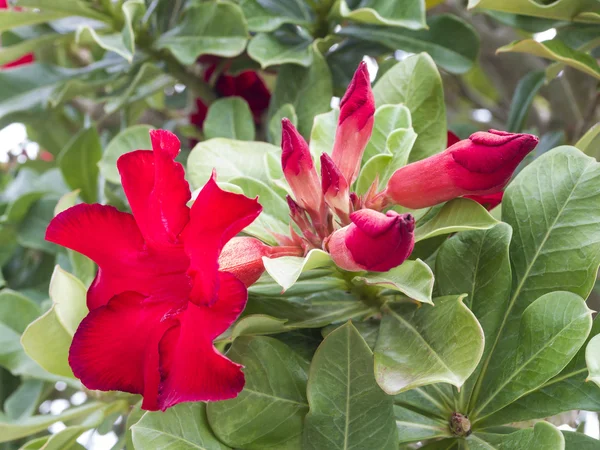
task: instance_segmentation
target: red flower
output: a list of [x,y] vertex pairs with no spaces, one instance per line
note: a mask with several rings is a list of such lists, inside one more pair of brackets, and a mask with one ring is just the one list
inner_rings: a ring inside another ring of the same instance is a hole
[[244,387],[244,376],[239,365],[232,362],[214,348],[213,341],[235,321],[244,308],[247,297],[247,287],[232,274],[219,270],[218,258],[224,245],[258,216],[262,208],[255,199],[223,191],[217,186],[214,175],[201,190],[191,209],[186,205],[190,198],[190,191],[181,165],[173,160],[179,152],[179,141],[172,133],[161,130],[151,132],[153,151],[139,150],[120,156],[118,166],[133,215],[120,212],[109,206],[80,204],[58,215],[49,225],[46,236],[48,240],[87,255],[99,265],[99,271],[87,294],[89,313],[79,326],[70,349],[69,361],[74,373],[87,388],[97,390],[117,390],[144,395],[143,408],[149,410],[165,409],[180,402],[221,400],[235,397]]
[[343,175],[330,157],[325,152],[321,156],[321,182],[323,195],[328,206],[341,218],[345,221],[347,220],[350,208],[350,195],[348,183]]
[[374,122],[375,103],[371,89],[369,75],[366,63],[361,62],[340,103],[340,111],[332,156],[333,161],[350,185],[354,182],[358,175],[364,150],[371,136]]
[[[262,114],[268,108],[270,100],[270,92],[263,81],[255,71],[245,71],[237,75],[233,76],[224,73],[220,75],[215,84],[215,89],[217,94],[222,97],[230,97],[237,96],[243,98],[248,104],[250,109],[253,114],[255,122],[258,123]],[[190,115],[190,122],[200,128],[202,127],[208,111],[208,107],[203,103],[201,99],[196,99],[196,111]],[[205,81],[209,80],[217,65],[212,63],[205,72]]]
[[363,209],[350,214],[351,224],[333,233],[327,243],[327,247],[333,260],[340,268],[350,271],[357,271],[366,270],[380,272],[385,272],[403,263],[411,253],[414,247],[414,218],[409,214],[399,214],[394,211],[389,211],[385,214],[369,209]]
[[538,138],[528,134],[515,134],[494,130],[487,132],[476,132],[469,139],[460,141],[441,153],[398,169],[389,180],[385,194],[390,201],[409,208],[424,208],[465,195],[489,195],[502,191],[520,162],[538,144]]
[[[34,61],[34,57],[33,53],[29,53],[21,57],[16,60],[12,61],[1,66],[1,68],[8,69],[6,68],[11,68],[32,63]],[[0,0],[0,9],[8,9],[7,0]]]
[[447,131],[447,147],[449,147],[459,142],[460,140],[460,138],[455,134],[451,131]]
[[496,193],[487,195],[468,195],[464,197],[475,201],[480,204],[484,207],[489,211],[490,211],[500,204],[502,200],[504,192],[502,191]]

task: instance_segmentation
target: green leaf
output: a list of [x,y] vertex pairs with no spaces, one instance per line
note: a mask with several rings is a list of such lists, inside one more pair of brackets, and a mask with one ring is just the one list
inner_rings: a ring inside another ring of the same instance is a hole
[[489,229],[499,223],[489,212],[478,203],[468,199],[458,198],[445,203],[442,207],[436,207],[421,220],[418,221],[415,231],[415,240],[416,242],[440,235],[453,233],[461,231]]
[[62,16],[74,16],[87,17],[100,20],[108,21],[110,18],[92,7],[84,0],[54,0],[50,2],[46,0],[17,0],[15,6],[39,9],[45,12],[43,14],[59,14]]
[[591,310],[588,309],[583,299],[573,293],[565,292],[552,292],[544,295],[534,302],[524,311],[521,322],[515,359],[503,360],[503,366],[494,379],[483,387],[474,411],[470,416],[474,420],[479,421],[524,395],[535,390],[563,369],[575,355],[585,341],[590,331],[592,324]]
[[395,419],[399,437],[400,443],[406,443],[438,438],[448,437],[452,437],[448,424],[448,420],[443,420],[425,415],[407,408],[395,405],[394,408]]
[[298,25],[307,26],[314,20],[314,14],[307,3],[294,0],[242,0],[240,5],[247,21],[249,30],[257,32],[267,32],[277,30],[282,24],[291,23]]
[[574,146],[589,156],[595,157],[597,160],[600,156],[600,123],[596,123],[593,127],[589,129],[586,133]]
[[89,40],[93,41],[104,50],[115,53],[122,57],[130,63],[133,61],[133,53],[124,45],[122,34],[117,32],[108,34],[101,34],[97,32],[95,28],[89,25],[82,25],[77,30],[75,39],[78,44]]
[[562,432],[565,442],[565,450],[598,450],[600,447],[600,443],[598,440],[579,432],[563,431]]
[[49,22],[63,18],[66,15],[56,12],[44,12],[22,11],[4,9],[0,11],[0,32],[12,29],[18,27],[33,25]]
[[287,118],[293,125],[297,127],[298,120],[293,104],[286,103],[279,108],[273,115],[270,119],[269,124],[269,134],[271,143],[277,146],[281,146],[281,122],[283,118]]
[[352,281],[356,283],[362,283],[390,289],[401,292],[410,298],[419,302],[433,304],[432,298],[432,294],[434,282],[434,277],[433,273],[427,264],[420,260],[413,261],[407,260],[399,266],[385,273],[369,273],[363,276],[355,277]]
[[6,442],[18,439],[44,431],[52,424],[60,421],[68,424],[70,421],[79,420],[90,415],[99,410],[106,408],[106,404],[101,402],[92,402],[78,407],[70,408],[57,415],[50,414],[33,416],[17,422],[8,422],[0,418],[0,442]]
[[333,264],[328,253],[318,249],[313,249],[304,257],[285,256],[273,259],[265,257],[262,258],[266,270],[269,274],[282,288],[285,291],[294,285],[302,273],[317,268],[330,266]]
[[446,117],[442,80],[433,60],[425,52],[410,57],[396,64],[383,75],[376,83],[373,89],[375,100],[377,106],[388,104],[403,104],[410,110],[414,129],[418,136],[415,144],[410,154],[409,162],[417,161],[437,153],[445,149],[447,140]]
[[555,39],[543,42],[539,42],[532,39],[527,39],[520,41],[516,41],[498,49],[497,52],[518,52],[531,54],[565,64],[581,71],[600,80],[600,66],[593,57],[581,51],[572,49],[559,39]]
[[235,4],[225,1],[213,2],[193,3],[185,14],[183,22],[176,28],[161,36],[155,45],[160,49],[165,48],[171,51],[176,58],[183,64],[190,65],[196,62],[197,58],[202,55],[209,54],[224,57],[232,57],[241,54],[246,46],[248,35],[247,26],[241,9]]
[[125,47],[132,55],[135,54],[135,35],[134,26],[137,21],[142,18],[142,17],[146,11],[144,0],[127,0],[122,4],[121,8],[125,22],[124,26],[121,33],[123,42]]
[[57,198],[53,196],[47,196],[37,201],[32,205],[27,214],[23,219],[21,225],[18,227],[17,236],[18,243],[22,246],[52,253],[56,253],[58,246],[45,240],[45,232],[51,219],[54,217],[54,209],[57,202]]
[[375,350],[375,375],[378,383],[388,394],[395,394],[417,387],[435,383],[445,382],[460,388],[477,366],[484,348],[484,338],[483,331],[474,315],[463,303],[464,295],[442,297],[434,299],[434,306],[423,306],[406,303],[399,304],[387,303],[383,308],[384,314]]
[[216,339],[217,342],[225,342],[230,343],[240,336],[256,336],[283,333],[290,330],[286,325],[287,319],[282,319],[262,314],[251,314],[243,317],[229,330]]
[[222,138],[216,138],[198,143],[189,155],[187,165],[187,174],[193,188],[198,188],[204,185],[210,178],[213,168],[218,168],[218,182],[226,182],[237,177],[243,177],[252,178],[267,183],[269,182],[265,158],[267,154],[274,154],[279,160],[281,149],[268,143],[239,141]]
[[236,399],[208,404],[207,411],[210,424],[214,432],[219,439],[232,447],[239,447],[250,450],[283,449],[299,448],[304,417],[308,410],[306,398],[306,388],[307,376],[305,364],[289,347],[275,339],[266,337],[241,337],[236,340],[227,355],[232,360],[245,366],[246,385],[243,390]]
[[328,335],[317,350],[311,364],[307,393],[310,411],[305,420],[303,448],[308,450],[335,449],[363,449],[394,450],[398,448],[398,435],[394,421],[393,398],[385,394],[376,383],[372,373],[373,355],[369,347],[350,321]]
[[11,62],[29,53],[42,49],[51,44],[54,44],[61,40],[66,40],[70,36],[56,33],[51,33],[32,38],[25,39],[18,43],[0,48],[0,66]]
[[99,134],[95,127],[91,127],[83,130],[68,143],[64,150],[60,153],[58,160],[58,164],[65,180],[71,189],[79,189],[81,198],[88,203],[93,203],[97,201],[98,185],[98,176],[99,174],[98,163],[102,157],[102,148]]
[[[511,226],[501,223],[487,230],[468,231],[460,233],[449,239],[440,247],[436,258],[435,269],[438,295],[451,295],[468,294],[464,302],[479,320],[485,335],[485,348],[482,358],[482,362],[490,351],[493,340],[500,328],[509,299],[512,279],[509,258],[509,248],[512,232]],[[459,396],[459,406],[461,410],[466,411],[473,387],[482,365],[481,362],[477,369],[461,389]]]
[[[374,115],[374,124],[372,134],[363,154],[363,162],[369,161],[372,157],[382,154],[386,154],[390,153],[386,145],[388,138],[394,130],[412,128],[412,123],[410,111],[405,105],[398,104],[396,105],[384,105],[377,108]],[[333,127],[327,124],[328,128],[322,127],[323,133],[326,129],[331,132],[332,136],[330,139],[331,144],[330,148],[332,148],[335,135],[335,128],[337,124],[337,116],[335,116],[335,123]],[[311,146],[314,138],[311,134]],[[315,120],[315,129],[317,124]]]
[[[439,66],[450,73],[461,74],[468,72],[473,66],[477,59],[479,48],[479,37],[474,28],[456,16],[447,14],[442,14],[431,17],[428,21],[428,30],[412,30],[392,27],[361,25],[352,25],[342,28],[338,34],[357,38],[381,44],[392,50],[400,49],[413,53],[427,52]],[[452,39],[447,38],[452,35]]]
[[52,307],[43,315],[31,323],[24,332],[21,338],[21,342],[26,353],[43,368],[49,372],[60,376],[73,377],[68,361],[68,353],[72,338],[79,324],[87,313],[86,300],[86,287],[72,275],[56,266],[50,284],[50,296],[53,302]]
[[10,420],[17,421],[21,419],[25,419],[33,415],[36,411],[39,405],[43,399],[45,384],[42,380],[30,379],[23,381],[16,391],[13,392],[6,400],[4,404],[4,410],[7,416]]
[[230,448],[219,441],[214,435],[207,420],[205,403],[184,403],[173,407],[164,412],[146,412],[139,421],[132,426],[132,441],[135,448],[142,449],[167,450],[167,449],[190,450],[229,450]]
[[310,136],[309,146],[317,171],[320,171],[320,155],[324,153],[331,155],[334,144],[336,129],[338,124],[339,114],[339,109],[337,108],[325,113],[315,116]]
[[108,145],[98,164],[101,173],[110,182],[117,184],[121,183],[120,175],[117,169],[117,161],[119,157],[126,153],[140,149],[151,149],[151,144],[149,132],[154,128],[148,125],[136,125],[122,131],[113,138]]
[[249,56],[260,64],[263,69],[272,66],[284,64],[295,64],[305,67],[309,67],[313,59],[313,53],[311,45],[312,41],[303,38],[295,39],[278,39],[277,35],[272,33],[259,33],[250,42],[247,50]]
[[565,441],[561,432],[555,427],[549,423],[545,422],[538,422],[533,428],[529,428],[508,434],[481,433],[477,432],[469,436],[466,440],[466,448],[472,450],[533,449],[556,450],[565,450]]
[[105,407],[106,411],[95,411],[87,417],[79,424],[71,426],[51,435],[44,444],[42,448],[44,450],[72,450],[80,448],[77,439],[85,432],[90,429],[100,426],[109,410],[110,409]]
[[589,373],[587,380],[596,383],[600,388],[600,334],[591,339],[586,348],[586,361]]
[[207,139],[217,138],[219,137],[223,138],[236,139],[242,141],[253,141],[255,138],[255,130],[253,116],[247,102],[242,97],[231,97],[218,100],[210,105],[203,127],[204,134]]
[[269,108],[269,118],[285,104],[292,104],[298,117],[298,130],[305,137],[309,137],[313,124],[314,117],[329,110],[332,94],[332,85],[331,74],[325,59],[317,50],[313,48],[313,63],[306,69],[293,64],[285,64],[279,70],[277,81],[271,100]]
[[479,395],[481,388],[492,389],[507,360],[514,359],[518,342],[521,317],[526,308],[539,297],[549,292],[560,290],[572,292],[586,299],[595,282],[597,270],[600,260],[600,218],[593,215],[600,210],[600,194],[596,194],[596,186],[600,179],[600,164],[573,147],[560,147],[543,155],[522,170],[507,188],[503,200],[502,215],[505,222],[512,226],[514,233],[510,249],[513,277],[512,293],[499,330],[491,345],[492,350],[485,360],[470,403],[471,409],[480,403]]
[[524,76],[519,82],[514,93],[510,108],[509,115],[507,122],[507,130],[516,133],[522,132],[528,116],[531,105],[540,88],[544,85],[546,75],[544,71],[533,71]]
[[349,19],[358,22],[372,24],[377,24],[414,29],[426,28],[425,15],[425,3],[421,0],[407,0],[400,2],[390,2],[386,0],[338,0],[332,10],[331,14],[339,16],[344,19]]
[[541,17],[563,20],[570,20],[574,19],[585,11],[593,13],[600,13],[600,6],[596,0],[556,0],[552,2],[541,2],[526,0],[469,0],[468,7],[473,8],[477,7],[517,14],[528,16]]

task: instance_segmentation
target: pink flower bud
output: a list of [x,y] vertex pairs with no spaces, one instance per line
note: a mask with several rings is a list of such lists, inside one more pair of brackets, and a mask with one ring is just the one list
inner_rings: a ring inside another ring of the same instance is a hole
[[393,211],[389,211],[385,214],[370,209],[362,209],[351,214],[350,218],[353,223],[333,233],[327,244],[328,249],[334,262],[342,269],[350,271],[359,271],[366,270],[380,272],[384,272],[400,265],[407,259],[414,247],[414,218],[409,214],[399,214]]
[[464,197],[477,202],[489,211],[490,211],[500,204],[502,200],[504,192],[500,190],[500,192],[492,194],[484,195],[468,195]]
[[219,258],[219,270],[231,273],[234,275],[248,287],[255,283],[263,273],[265,269],[263,264],[262,257],[266,257],[275,258],[283,256],[302,256],[303,252],[302,248],[298,247],[269,247],[257,239],[249,237],[235,237],[228,242],[223,249]]
[[307,210],[313,220],[319,223],[325,206],[319,180],[310,152],[308,145],[304,139],[298,132],[292,123],[287,119],[282,119],[282,167],[285,177],[289,184],[298,205]]
[[494,194],[503,190],[520,162],[538,144],[538,137],[527,134],[515,134],[494,130],[487,132],[476,132],[469,139],[460,141],[441,153],[398,169],[391,177],[384,193],[390,201],[406,207],[415,209],[429,207],[465,195],[483,195]]
[[371,136],[374,122],[375,103],[371,88],[369,74],[365,63],[361,62],[340,104],[340,112],[332,156],[333,161],[350,185],[354,182],[358,175],[364,150]]
[[334,210],[340,219],[346,222],[350,211],[350,206],[349,187],[347,182],[343,175],[329,156],[325,153],[321,155],[321,183],[323,195],[328,206]]

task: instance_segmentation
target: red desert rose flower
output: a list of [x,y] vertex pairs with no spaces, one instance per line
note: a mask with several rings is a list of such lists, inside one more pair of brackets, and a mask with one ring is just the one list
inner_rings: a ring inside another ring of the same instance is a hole
[[413,209],[429,207],[465,195],[486,195],[498,193],[503,190],[518,165],[529,152],[534,149],[538,142],[538,137],[527,134],[516,134],[494,130],[487,132],[476,132],[467,139],[458,142],[441,153],[398,169],[389,180],[385,194],[391,202]]
[[489,212],[501,203],[504,193],[505,192],[501,191],[493,194],[483,195],[468,195],[464,197],[477,202],[487,209]]
[[334,232],[327,243],[327,247],[333,260],[340,268],[350,271],[357,271],[366,270],[380,272],[385,272],[403,263],[411,253],[414,247],[414,218],[409,214],[399,214],[394,211],[389,211],[385,214],[369,209],[363,209],[350,214],[351,224]]
[[87,303],[90,311],[75,333],[69,356],[69,362],[74,373],[88,389],[108,391],[117,390],[143,395],[143,408],[147,410],[164,410],[180,402],[224,400],[235,397],[244,387],[244,376],[240,366],[219,353],[212,342],[235,321],[245,307],[247,291],[243,283],[230,273],[220,270],[218,260],[224,245],[258,216],[262,209],[257,200],[224,191],[217,186],[214,174],[202,189],[191,208],[186,205],[191,196],[182,165],[174,161],[180,147],[178,139],[166,130],[151,131],[152,151],[139,150],[120,156],[118,166],[133,215],[121,212],[110,206],[79,204],[57,215],[48,227],[45,239],[87,255],[99,265],[98,273],[88,292]]
[[[34,57],[33,53],[29,53],[15,60],[5,64],[0,67],[5,69],[9,68],[12,68],[32,63],[34,61]],[[0,0],[0,9],[8,9],[7,0]]]

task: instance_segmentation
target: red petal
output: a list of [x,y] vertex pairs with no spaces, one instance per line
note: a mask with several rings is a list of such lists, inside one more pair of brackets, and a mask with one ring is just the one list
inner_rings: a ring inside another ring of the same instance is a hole
[[90,312],[80,325],[74,337],[69,354],[69,362],[74,373],[88,389],[107,391],[116,390],[144,395],[143,408],[149,410],[156,410],[159,385],[160,381],[158,344],[164,333],[176,322],[163,319],[171,306],[162,302],[151,302],[138,294],[129,292],[113,298],[107,305]]
[[188,184],[185,180],[183,167],[173,160],[179,152],[180,145],[177,137],[173,134],[164,130],[155,130],[150,132],[153,148],[153,152],[141,150],[127,153],[119,158],[118,165],[124,189],[139,227],[147,243],[153,247],[179,244],[179,235],[189,220],[189,209],[186,204],[190,199],[190,192]]
[[449,147],[457,143],[461,140],[456,134],[451,131],[447,131],[447,146],[445,147]]
[[194,280],[190,299],[197,304],[210,304],[215,300],[218,287],[218,259],[223,246],[232,238],[255,220],[263,209],[256,199],[250,199],[243,195],[227,192],[220,189],[217,185],[214,172],[212,177],[201,190],[191,209],[190,221],[183,233],[183,239],[185,250],[190,259],[190,268],[188,273]]
[[218,299],[213,306],[198,306],[189,302],[187,309],[177,317],[181,325],[168,330],[160,344],[161,369],[162,379],[160,387],[159,406],[163,410],[181,402],[202,401],[215,401],[233,398],[244,388],[244,376],[240,365],[231,361],[217,351],[213,345],[213,340],[224,331],[235,321],[245,306],[247,295],[246,286],[230,274],[220,273],[221,282]]

